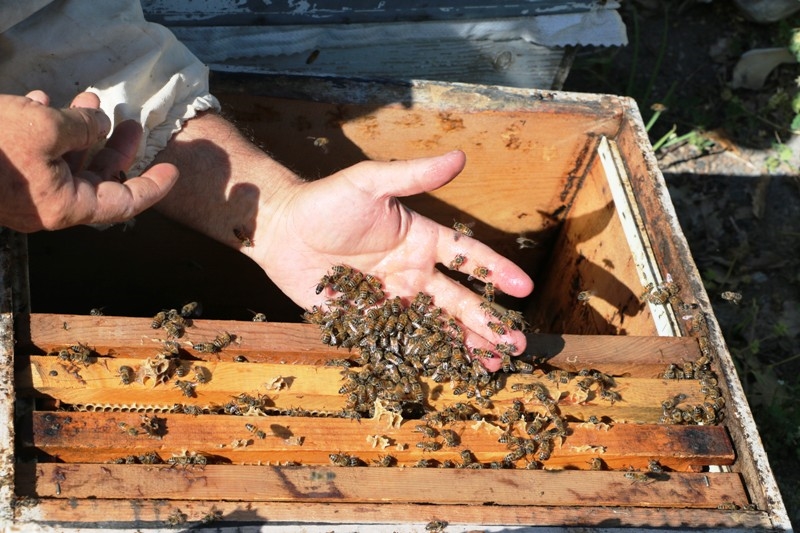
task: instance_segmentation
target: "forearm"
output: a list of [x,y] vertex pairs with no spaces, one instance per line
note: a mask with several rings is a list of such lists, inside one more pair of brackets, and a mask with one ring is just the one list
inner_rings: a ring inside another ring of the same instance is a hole
[[157,157],[155,162],[168,162],[177,166],[180,172],[178,181],[167,197],[156,206],[157,210],[168,217],[226,244],[236,247],[242,246],[234,234],[234,229],[241,229],[249,237],[254,236],[260,220],[270,220],[270,212],[278,201],[300,182],[299,178],[267,155],[242,135],[233,124],[214,113],[205,113],[187,122],[182,130],[174,135],[166,147]]

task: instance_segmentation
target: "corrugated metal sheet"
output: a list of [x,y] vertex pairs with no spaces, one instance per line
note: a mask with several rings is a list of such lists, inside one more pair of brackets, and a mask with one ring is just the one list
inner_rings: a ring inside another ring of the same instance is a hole
[[346,2],[335,0],[277,0],[269,2],[240,0],[141,0],[147,19],[169,26],[194,25],[198,23],[220,26],[319,24],[416,21],[433,20],[460,20],[575,13],[604,9],[617,9],[618,3],[613,1],[593,0],[524,0],[504,2],[494,2],[487,0],[442,0],[420,1],[398,0],[350,0]]

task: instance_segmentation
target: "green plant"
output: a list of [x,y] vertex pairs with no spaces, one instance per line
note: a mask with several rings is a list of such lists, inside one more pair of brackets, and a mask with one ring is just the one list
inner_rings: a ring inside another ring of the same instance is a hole
[[772,144],[772,148],[774,153],[767,157],[765,164],[766,170],[771,173],[775,172],[783,166],[787,166],[792,171],[797,172],[798,169],[792,162],[794,154],[790,147],[779,140]]
[[[791,123],[790,128],[794,133],[800,133],[800,76],[795,80],[799,90],[796,92],[792,101],[792,110],[795,115]],[[789,49],[794,54],[800,64],[800,28],[795,28],[792,32],[789,41]]]

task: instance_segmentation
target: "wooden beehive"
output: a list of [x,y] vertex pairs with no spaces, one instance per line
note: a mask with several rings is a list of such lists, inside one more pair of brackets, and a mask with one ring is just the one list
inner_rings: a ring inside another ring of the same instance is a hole
[[[370,528],[382,524],[394,530],[422,530],[436,520],[452,527],[557,526],[613,526],[742,529],[790,527],[757,432],[632,101],[618,97],[434,83],[398,84],[281,77],[215,77],[213,83],[228,112],[277,158],[305,176],[323,176],[363,159],[400,159],[464,149],[469,161],[461,177],[440,190],[407,200],[414,209],[449,226],[454,219],[473,222],[476,236],[527,268],[538,284],[529,302],[504,302],[524,311],[533,328],[527,350],[545,362],[531,374],[505,374],[490,407],[479,407],[485,421],[455,420],[446,425],[458,435],[457,445],[426,451],[417,442],[442,442],[441,433],[429,439],[416,431],[418,412],[399,422],[388,413],[359,419],[342,417],[341,368],[325,364],[349,354],[321,343],[316,325],[298,323],[299,310],[274,295],[270,301],[252,288],[264,280],[234,252],[200,239],[187,243],[185,230],[149,214],[132,234],[156,227],[179,265],[199,256],[210,280],[241,264],[244,276],[227,276],[220,289],[181,295],[176,285],[158,286],[161,270],[146,278],[149,292],[96,278],[100,266],[81,260],[99,249],[116,260],[116,279],[129,279],[141,251],[125,233],[66,231],[59,236],[33,235],[26,249],[24,240],[4,230],[3,387],[8,433],[3,433],[3,517],[18,524],[140,528],[207,524],[212,527],[250,523],[289,529],[308,523]],[[535,471],[526,469],[526,458],[512,461],[517,468],[488,468],[509,454],[499,417],[519,398],[531,413],[544,405],[519,387],[539,382],[557,401],[569,429]],[[206,368],[209,377],[187,398],[171,376],[164,383],[147,378],[124,384],[119,367],[142,368],[162,349],[165,332],[152,328],[152,313],[197,295],[213,316],[195,319],[182,338],[182,366]],[[725,405],[714,423],[665,423],[662,402],[677,396],[687,411],[708,401],[708,384],[696,379],[666,379],[667,366],[707,360]],[[563,383],[546,378],[547,371],[576,373],[591,368],[613,377],[616,402],[580,392],[575,376]],[[439,411],[466,399],[446,384],[422,378],[426,410]],[[265,398],[265,415],[227,415],[217,407],[240,395]],[[53,355],[81,342],[94,352],[87,365]],[[466,466],[462,451],[487,468],[417,468],[420,458]],[[211,341],[225,331],[235,340],[216,354],[197,351],[191,345]],[[67,280],[98,279],[89,299],[62,286]],[[358,467],[331,465],[330,454],[352,454],[362,461]],[[89,316],[101,297],[112,299],[113,316]],[[248,309],[277,313],[284,321],[251,322]],[[124,463],[153,451],[168,464]],[[535,248],[519,247],[519,236],[539,242]],[[29,267],[32,299],[11,297],[25,293]],[[388,468],[375,463],[388,454],[397,461]],[[664,298],[652,287],[670,287],[672,299]],[[222,319],[230,308],[238,308],[237,320]],[[148,435],[144,425],[156,421],[156,435]],[[198,409],[193,414],[174,408],[175,403]],[[647,472],[654,459],[665,472]]]

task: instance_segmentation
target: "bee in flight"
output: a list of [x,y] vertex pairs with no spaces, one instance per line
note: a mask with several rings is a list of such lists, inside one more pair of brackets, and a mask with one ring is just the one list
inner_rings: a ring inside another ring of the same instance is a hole
[[251,239],[247,235],[242,227],[237,227],[232,230],[235,236],[244,247],[252,247],[253,243]]

